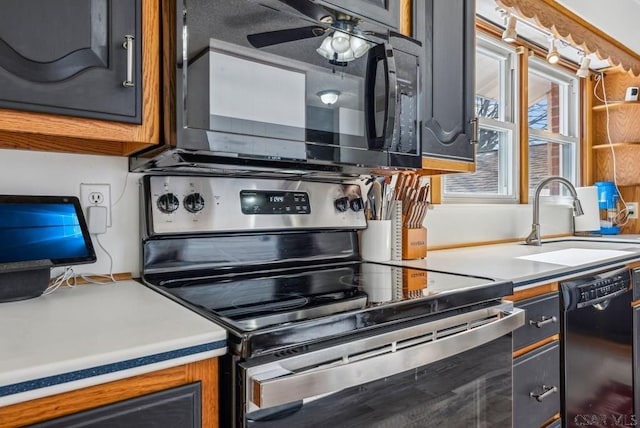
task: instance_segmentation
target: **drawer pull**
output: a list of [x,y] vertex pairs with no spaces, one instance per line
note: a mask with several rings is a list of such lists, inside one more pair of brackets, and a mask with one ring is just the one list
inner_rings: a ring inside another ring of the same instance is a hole
[[542,402],[545,398],[552,394],[557,392],[558,388],[555,386],[550,386],[542,385],[543,392],[540,394],[536,394],[532,392],[529,393],[530,397],[535,398],[538,402]]
[[537,321],[529,320],[529,324],[531,325],[535,325],[537,328],[541,328],[545,325],[552,323],[556,323],[558,319],[554,316],[553,316],[549,318],[542,316],[540,321]]

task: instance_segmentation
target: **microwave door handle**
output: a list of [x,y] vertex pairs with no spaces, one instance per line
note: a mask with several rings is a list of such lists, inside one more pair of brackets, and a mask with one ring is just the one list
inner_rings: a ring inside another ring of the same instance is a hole
[[396,351],[331,367],[314,370],[267,379],[250,378],[251,401],[260,408],[266,408],[326,394],[394,375],[429,364],[490,342],[511,332],[525,323],[524,309],[514,308],[500,319],[463,332]]
[[[392,50],[384,44],[380,44],[369,50],[367,62],[367,69],[365,79],[365,120],[367,132],[368,149],[383,150],[389,148],[393,141],[393,135],[395,126],[397,107],[397,78],[395,61]],[[378,65],[381,61],[384,66],[385,76],[385,104],[384,119],[381,136],[377,131],[378,129],[376,106],[376,84],[378,77]]]

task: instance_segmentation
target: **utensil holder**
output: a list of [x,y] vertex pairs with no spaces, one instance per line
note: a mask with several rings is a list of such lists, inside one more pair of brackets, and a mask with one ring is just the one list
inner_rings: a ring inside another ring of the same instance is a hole
[[388,261],[391,259],[392,239],[392,227],[391,220],[370,220],[367,224],[367,228],[362,230],[360,238],[360,250],[361,256],[364,260],[373,261]]
[[426,244],[427,240],[427,232],[426,228],[423,227],[419,228],[402,228],[402,260],[408,260],[421,259],[426,257],[427,253],[427,248]]

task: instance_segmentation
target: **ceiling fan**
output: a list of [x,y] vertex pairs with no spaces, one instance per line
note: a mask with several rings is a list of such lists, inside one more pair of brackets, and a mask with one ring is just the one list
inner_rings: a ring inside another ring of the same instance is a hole
[[357,32],[358,20],[350,15],[339,13],[307,0],[279,0],[316,21],[327,25],[327,27],[316,25],[251,34],[246,37],[249,43],[256,48],[260,48],[293,41],[317,37],[328,34],[316,51],[335,65],[346,66],[346,63],[364,55],[371,46],[369,42],[353,34]]

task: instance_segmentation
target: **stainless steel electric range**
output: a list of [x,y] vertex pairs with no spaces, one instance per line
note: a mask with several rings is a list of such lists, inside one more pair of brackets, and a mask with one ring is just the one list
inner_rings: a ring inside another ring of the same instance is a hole
[[229,330],[229,352],[220,363],[221,426],[239,427],[318,426],[348,427],[415,426],[508,426],[511,422],[511,332],[524,323],[523,313],[502,298],[513,293],[512,283],[362,261],[358,249],[358,231],[366,227],[362,194],[366,183],[256,177],[222,177],[175,175],[147,175],[142,179],[142,235],[143,282]]

